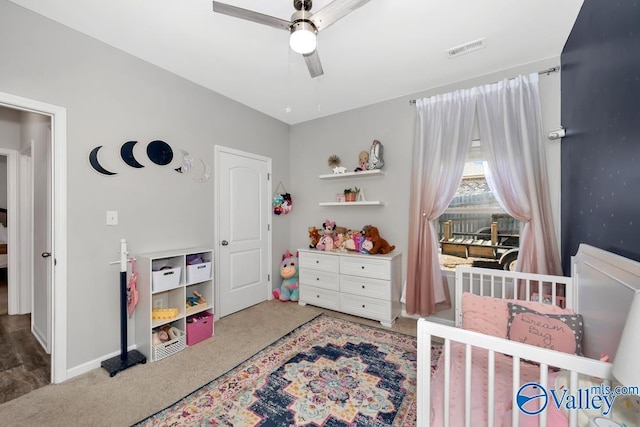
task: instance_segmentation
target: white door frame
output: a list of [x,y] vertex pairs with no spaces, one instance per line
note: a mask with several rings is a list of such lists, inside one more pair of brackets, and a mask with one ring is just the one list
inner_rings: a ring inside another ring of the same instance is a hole
[[[267,200],[271,201],[272,183],[270,177],[272,173],[271,164],[271,159],[263,156],[219,145],[214,145],[214,162],[215,168],[214,175],[215,179],[214,192],[214,258],[215,262],[214,267],[214,275],[215,281],[214,286],[214,318],[218,320],[220,311],[219,306],[219,286],[215,284],[220,284],[220,242],[219,238],[220,234],[220,216],[219,212],[220,206],[219,175],[218,161],[220,153],[223,152],[246,157],[267,162],[267,172],[269,176],[269,183],[267,187],[269,194]],[[272,272],[272,228],[270,220],[267,235],[268,242],[267,269]],[[273,299],[271,286],[267,286],[267,291],[266,300]],[[269,283],[274,283],[272,279]]]
[[67,199],[67,110],[62,107],[6,93],[0,91],[0,106],[47,115],[51,117],[52,161],[53,165],[51,175],[52,188],[53,256],[56,265],[52,268],[51,320],[52,331],[51,342],[51,383],[59,383],[64,381],[68,378],[67,365]]

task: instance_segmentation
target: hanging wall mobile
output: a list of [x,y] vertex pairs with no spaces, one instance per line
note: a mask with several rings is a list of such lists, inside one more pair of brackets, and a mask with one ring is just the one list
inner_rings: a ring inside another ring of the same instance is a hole
[[292,207],[292,198],[290,194],[286,190],[281,181],[274,192],[272,204],[273,208],[273,213],[276,215],[287,214],[291,211]]

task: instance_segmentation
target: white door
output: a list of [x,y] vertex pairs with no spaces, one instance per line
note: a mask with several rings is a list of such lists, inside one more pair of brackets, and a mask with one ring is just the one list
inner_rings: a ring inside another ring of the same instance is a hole
[[271,159],[256,155],[216,145],[216,234],[217,242],[216,257],[217,261],[216,302],[218,315],[222,317],[264,301],[270,296],[271,284],[269,280],[271,259],[271,236],[270,232],[271,192]]
[[33,284],[32,331],[38,339],[47,353],[51,353],[51,336],[52,326],[51,322],[52,276],[52,271],[54,260],[52,256],[51,197],[51,147],[50,136],[48,129],[43,133],[44,139],[35,142],[32,148],[33,158],[33,189],[34,193],[33,202],[33,257],[34,267]]

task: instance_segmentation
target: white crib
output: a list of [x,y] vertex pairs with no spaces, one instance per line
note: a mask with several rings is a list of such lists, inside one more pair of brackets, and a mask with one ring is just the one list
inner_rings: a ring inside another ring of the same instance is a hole
[[[523,415],[514,405],[521,385],[521,361],[539,363],[538,383],[547,390],[550,367],[569,371],[569,390],[578,390],[579,373],[602,379],[602,383],[610,385],[612,379],[611,364],[598,360],[601,353],[606,353],[613,361],[633,295],[640,290],[640,263],[582,244],[577,254],[572,258],[572,277],[546,276],[458,266],[456,272],[455,307],[455,327],[447,326],[422,319],[418,320],[418,344],[417,423],[419,427],[431,425],[432,411],[431,342],[443,341],[443,352],[439,362],[444,373],[443,408],[435,408],[442,414],[443,425],[450,426],[451,411],[449,399],[454,395],[464,394],[463,404],[456,401],[455,412],[464,411],[464,426],[501,425],[502,420],[496,419],[494,403],[494,386],[496,382],[496,356],[505,359],[503,355],[512,356],[511,383],[512,410],[510,420],[512,426],[518,426]],[[584,320],[583,357],[537,347],[460,328],[463,318],[461,297],[464,292],[504,299],[524,295],[528,298],[541,283],[543,291],[539,295],[582,314]],[[486,368],[486,420],[480,420],[472,410],[471,382],[472,352],[484,351],[488,352],[488,364]],[[452,344],[464,346],[464,390],[452,390],[450,366]],[[578,426],[578,411],[568,411],[569,426]],[[547,410],[538,414],[539,426],[547,426]]]

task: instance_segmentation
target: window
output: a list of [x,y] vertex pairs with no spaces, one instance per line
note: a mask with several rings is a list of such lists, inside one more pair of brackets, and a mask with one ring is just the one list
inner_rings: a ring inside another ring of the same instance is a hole
[[[518,253],[520,221],[508,215],[501,207],[490,189],[484,173],[484,162],[479,158],[466,162],[462,179],[454,197],[445,213],[439,217],[436,227],[440,238],[440,262],[442,270],[455,270],[456,265],[463,264],[489,268],[500,268],[513,270]],[[475,140],[471,153],[479,152],[479,143]]]

